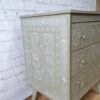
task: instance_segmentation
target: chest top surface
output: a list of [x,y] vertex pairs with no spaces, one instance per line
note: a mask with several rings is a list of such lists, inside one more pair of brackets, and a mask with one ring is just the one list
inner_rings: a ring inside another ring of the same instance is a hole
[[37,14],[25,15],[21,16],[21,18],[35,17],[44,16],[54,15],[65,14],[78,14],[83,15],[81,14],[87,15],[85,14],[90,15],[100,15],[100,11],[86,11],[72,10],[67,10],[63,11],[59,11],[55,12],[41,13]]

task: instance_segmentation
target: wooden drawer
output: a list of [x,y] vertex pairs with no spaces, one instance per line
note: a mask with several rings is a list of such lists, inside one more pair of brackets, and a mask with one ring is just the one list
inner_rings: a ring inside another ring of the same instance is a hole
[[[100,69],[100,63],[98,60],[95,64],[91,65],[91,68],[87,68],[87,69],[83,71],[75,77],[72,78],[72,80],[71,85],[72,83],[71,88],[71,92],[72,96],[70,97],[73,97],[72,100],[78,100],[83,96],[84,96],[87,91],[88,93],[89,88],[90,90],[92,86],[99,81]],[[96,77],[98,78],[95,78]]]
[[97,42],[100,41],[100,22],[93,22],[89,23],[82,23],[72,24],[72,51],[74,51],[85,47],[92,44]]
[[78,14],[72,14],[72,23],[87,22],[91,22],[89,23],[96,21],[100,21],[100,15],[92,15],[94,14],[90,15],[88,15],[80,14],[82,15]]
[[91,67],[91,64],[95,63],[99,58],[100,60],[100,43],[96,44],[95,44],[86,48],[76,52],[72,53],[72,62],[71,60],[72,64],[72,76],[76,75],[77,74],[84,69],[88,67]]

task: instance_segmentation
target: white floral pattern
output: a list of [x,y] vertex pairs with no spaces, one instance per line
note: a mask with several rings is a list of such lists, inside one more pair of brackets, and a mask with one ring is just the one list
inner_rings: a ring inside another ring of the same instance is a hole
[[[31,18],[25,21],[24,22],[24,38],[26,42],[26,50],[30,52],[26,52],[26,55],[31,56],[30,62],[26,57],[27,62],[30,63],[31,66],[27,65],[27,67],[30,67],[26,69],[30,69],[30,73],[32,73],[32,76],[28,76],[33,78],[32,79],[31,85],[37,89],[39,91],[54,99],[59,99],[59,100],[63,98],[64,99],[66,95],[65,94],[67,90],[64,85],[67,85],[67,78],[68,80],[67,71],[67,32],[67,16],[65,15],[60,15],[58,16],[51,16],[38,18],[31,19]],[[60,96],[61,92],[63,94]],[[27,48],[28,46],[29,48]],[[30,47],[29,46],[30,44]]]

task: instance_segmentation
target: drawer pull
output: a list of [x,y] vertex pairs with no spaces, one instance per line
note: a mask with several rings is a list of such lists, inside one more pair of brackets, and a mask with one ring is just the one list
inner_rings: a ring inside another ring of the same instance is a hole
[[86,36],[84,34],[82,37],[81,35],[81,40],[86,40]]
[[81,60],[80,63],[83,64],[85,63],[85,60]]
[[82,88],[84,85],[84,83],[82,81],[81,84]]
[[80,60],[80,64],[88,64],[88,59],[84,59],[86,60]]

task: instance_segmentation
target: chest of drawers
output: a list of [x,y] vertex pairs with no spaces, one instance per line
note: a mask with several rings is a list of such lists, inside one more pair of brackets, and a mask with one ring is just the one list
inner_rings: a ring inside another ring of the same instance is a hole
[[37,91],[38,91],[47,96],[51,99],[56,100],[80,100],[80,98],[88,92],[91,87],[99,82],[100,78],[100,13],[98,12],[70,11],[66,11],[62,12],[52,13],[46,14],[30,15],[21,17],[23,36],[25,51],[26,63],[27,75],[28,83]]

